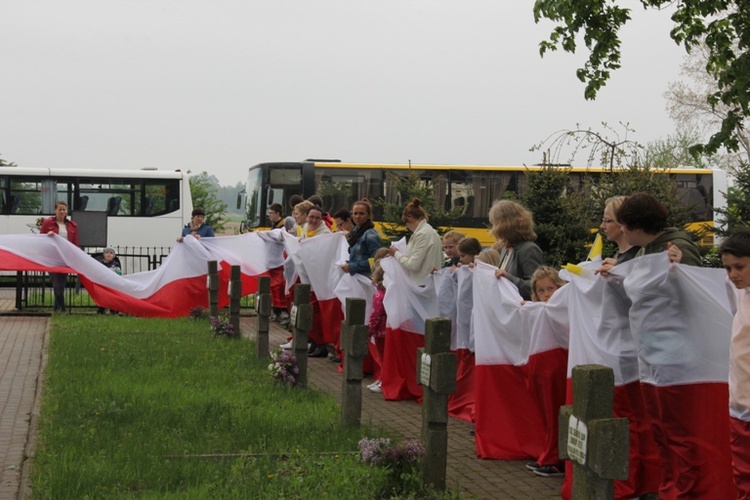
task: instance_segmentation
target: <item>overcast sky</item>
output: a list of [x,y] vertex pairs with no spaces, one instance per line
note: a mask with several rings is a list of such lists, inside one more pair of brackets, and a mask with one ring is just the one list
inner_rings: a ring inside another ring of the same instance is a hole
[[533,164],[541,161],[541,154],[528,149],[554,132],[580,124],[597,128],[601,122],[629,122],[637,132],[630,137],[644,143],[673,134],[674,126],[666,113],[663,95],[668,83],[678,79],[683,53],[667,35],[672,24],[668,12],[645,12],[633,1],[634,19],[623,32],[623,65],[593,103],[583,98],[584,85],[574,77],[585,56],[555,52],[540,58],[537,47],[553,27],[549,22],[534,24],[531,1],[473,0],[169,0],[2,0],[0,10],[0,158],[25,167],[69,167],[123,169],[150,167],[209,172],[225,185],[244,180],[248,166],[265,161],[296,161],[308,158],[338,158],[344,161],[467,164]]

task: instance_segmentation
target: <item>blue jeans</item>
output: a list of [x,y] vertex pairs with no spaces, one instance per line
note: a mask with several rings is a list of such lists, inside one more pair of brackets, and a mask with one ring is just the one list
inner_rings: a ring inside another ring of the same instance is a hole
[[64,294],[67,277],[67,274],[59,273],[49,273],[53,288],[54,304],[53,310],[63,312],[65,311],[65,299]]

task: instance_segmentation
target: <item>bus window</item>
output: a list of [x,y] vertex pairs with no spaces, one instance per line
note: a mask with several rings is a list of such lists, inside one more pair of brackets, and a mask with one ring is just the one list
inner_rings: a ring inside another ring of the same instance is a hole
[[406,206],[411,200],[405,199],[405,194],[398,190],[398,184],[400,179],[414,174],[424,181],[426,175],[428,179],[429,177],[425,170],[412,170],[395,170],[386,172],[383,182],[383,195],[386,202],[399,205]]
[[316,193],[324,199],[324,210],[333,213],[342,208],[350,208],[354,202],[366,198],[372,202],[381,196],[381,174],[378,170],[361,169],[363,170],[329,169],[324,168],[315,170],[316,182]]
[[[9,209],[9,214],[30,215],[43,214],[42,207],[42,184],[39,179],[29,178],[11,178],[10,186]],[[54,208],[46,213],[54,213]]]
[[[266,207],[261,206],[260,196],[262,187],[263,177],[263,169],[259,168],[250,171],[247,184],[247,192],[248,196],[246,210],[247,227],[253,228],[259,226],[265,219]],[[276,172],[272,168],[271,173]]]
[[[291,211],[291,207],[288,206],[289,199],[292,195],[297,194],[304,197],[302,189],[302,172],[299,166],[289,167],[271,166],[269,169],[269,185],[267,186],[266,201],[266,206],[275,203],[281,204],[284,209]],[[252,196],[252,192],[248,190],[246,196]],[[261,221],[265,220],[265,213],[261,219]]]
[[687,208],[691,218],[693,222],[697,221],[710,220],[711,216],[710,203],[706,187],[700,183],[702,177],[708,177],[708,176],[688,174],[679,174],[674,176],[676,181],[678,195]]
[[486,218],[492,202],[503,198],[507,192],[513,190],[515,177],[514,172],[491,171],[451,171],[451,208],[462,206],[463,216],[474,218]]

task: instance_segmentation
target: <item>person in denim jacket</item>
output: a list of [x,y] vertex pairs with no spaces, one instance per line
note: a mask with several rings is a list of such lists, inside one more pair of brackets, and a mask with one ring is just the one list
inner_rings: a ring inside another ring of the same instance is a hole
[[375,253],[382,245],[380,237],[371,219],[372,209],[371,204],[365,199],[354,202],[351,213],[355,226],[348,236],[348,240],[350,251],[349,261],[341,266],[341,269],[353,275],[358,274],[370,275],[370,259],[373,258]]

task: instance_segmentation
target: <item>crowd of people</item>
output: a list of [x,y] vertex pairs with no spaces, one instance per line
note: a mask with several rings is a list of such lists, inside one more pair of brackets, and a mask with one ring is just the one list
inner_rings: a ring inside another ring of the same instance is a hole
[[[271,228],[265,239],[274,249],[268,252],[267,265],[272,282],[273,319],[288,328],[291,294],[284,273],[286,258],[283,233],[305,240],[334,232],[344,233],[349,257],[336,265],[345,273],[371,281],[373,291],[369,325],[376,376],[367,389],[380,393],[389,336],[385,300],[387,293],[383,259],[390,258],[397,262],[416,286],[424,286],[436,270],[447,269],[453,275],[461,267],[473,268],[480,261],[493,267],[496,279],[511,282],[525,302],[546,302],[565,285],[557,270],[545,264],[543,250],[537,245],[532,212],[516,201],[504,200],[496,201],[489,210],[488,217],[496,244],[484,249],[478,240],[455,231],[447,231],[442,237],[429,223],[429,218],[420,199],[413,199],[403,210],[402,221],[411,234],[405,245],[394,244],[386,248],[373,222],[372,206],[367,199],[357,201],[349,208],[341,208],[332,215],[325,211],[321,197],[314,196],[307,200],[297,197],[290,199],[291,216],[285,216],[283,205],[273,204],[267,207]],[[750,242],[750,230],[739,230],[720,244],[719,253],[730,280],[737,290],[736,312],[732,329],[728,387],[733,474],[740,498],[750,498],[750,404],[745,388],[750,379]],[[693,266],[701,266],[700,250],[685,231],[668,226],[669,212],[663,204],[648,192],[606,199],[600,227],[601,233],[617,247],[616,254],[603,260],[594,273],[607,277],[619,265],[645,255],[666,252],[670,262]],[[675,395],[643,384],[642,392],[661,459],[664,477],[659,493],[667,496],[691,493],[679,489],[688,482],[674,478],[693,472],[678,463],[685,443],[678,443],[670,433],[676,420],[682,418],[672,410],[679,405]],[[337,338],[329,333],[313,290],[313,327],[309,334],[310,343],[308,353],[309,357],[326,357],[337,364],[342,360]],[[67,215],[67,204],[57,201],[54,216],[42,221],[41,234],[58,235],[78,245],[78,227]],[[203,238],[215,236],[213,229],[205,223],[205,212],[198,207],[177,241],[182,242],[185,237]],[[564,476],[564,465],[554,458],[544,462],[531,462],[527,467],[540,477]],[[65,307],[63,293],[67,275],[51,272],[50,276],[55,297],[54,311],[63,311]],[[122,273],[113,248],[106,248],[101,257],[102,264],[117,273]],[[470,351],[460,356],[459,371],[469,381],[474,358]],[[280,347],[291,349],[291,342]]]
[[[413,199],[403,210],[402,221],[411,234],[405,246],[393,245],[385,248],[372,222],[372,207],[367,200],[356,201],[351,208],[341,208],[331,217],[320,207],[320,200],[293,200],[292,216],[296,225],[284,224],[280,206],[269,207],[269,216],[276,229],[283,229],[304,239],[333,231],[344,232],[349,248],[349,259],[339,266],[344,272],[369,276],[374,287],[369,325],[372,344],[376,346],[375,354],[382,368],[388,340],[388,330],[383,302],[386,292],[382,259],[390,257],[396,260],[417,286],[422,286],[436,270],[449,267],[452,272],[463,266],[473,267],[478,260],[496,267],[495,278],[510,280],[525,301],[546,302],[565,284],[557,270],[545,264],[543,251],[537,244],[532,213],[517,201],[505,200],[495,201],[488,214],[492,234],[498,241],[489,248],[483,248],[478,240],[455,231],[448,231],[441,237],[428,221],[429,217],[419,199]],[[601,234],[617,246],[616,254],[604,259],[594,273],[607,276],[615,266],[642,256],[666,251],[670,261],[693,266],[701,266],[699,249],[684,230],[668,227],[669,213],[664,205],[649,193],[637,193],[630,196],[618,196],[606,200],[600,227]],[[732,422],[734,462],[738,487],[750,482],[750,476],[742,472],[750,470],[747,446],[750,442],[750,405],[739,388],[750,372],[750,321],[747,315],[750,306],[738,304],[732,344],[736,386],[731,398]],[[670,411],[670,396],[645,388],[644,395],[654,428],[654,435],[664,461],[674,460],[675,444],[668,436],[669,421],[677,417]],[[741,232],[725,241],[720,250],[727,271],[738,289],[750,287],[750,233]],[[530,463],[527,467],[539,476],[556,477],[564,475],[564,465],[557,459],[543,463]],[[341,354],[334,345],[328,345],[326,352],[331,360],[339,363]],[[381,392],[380,373],[376,373],[374,380],[367,388],[374,392]],[[474,363],[471,354],[460,359],[459,363]],[[320,356],[313,340],[309,354]],[[676,468],[675,464],[664,462],[664,469]]]

